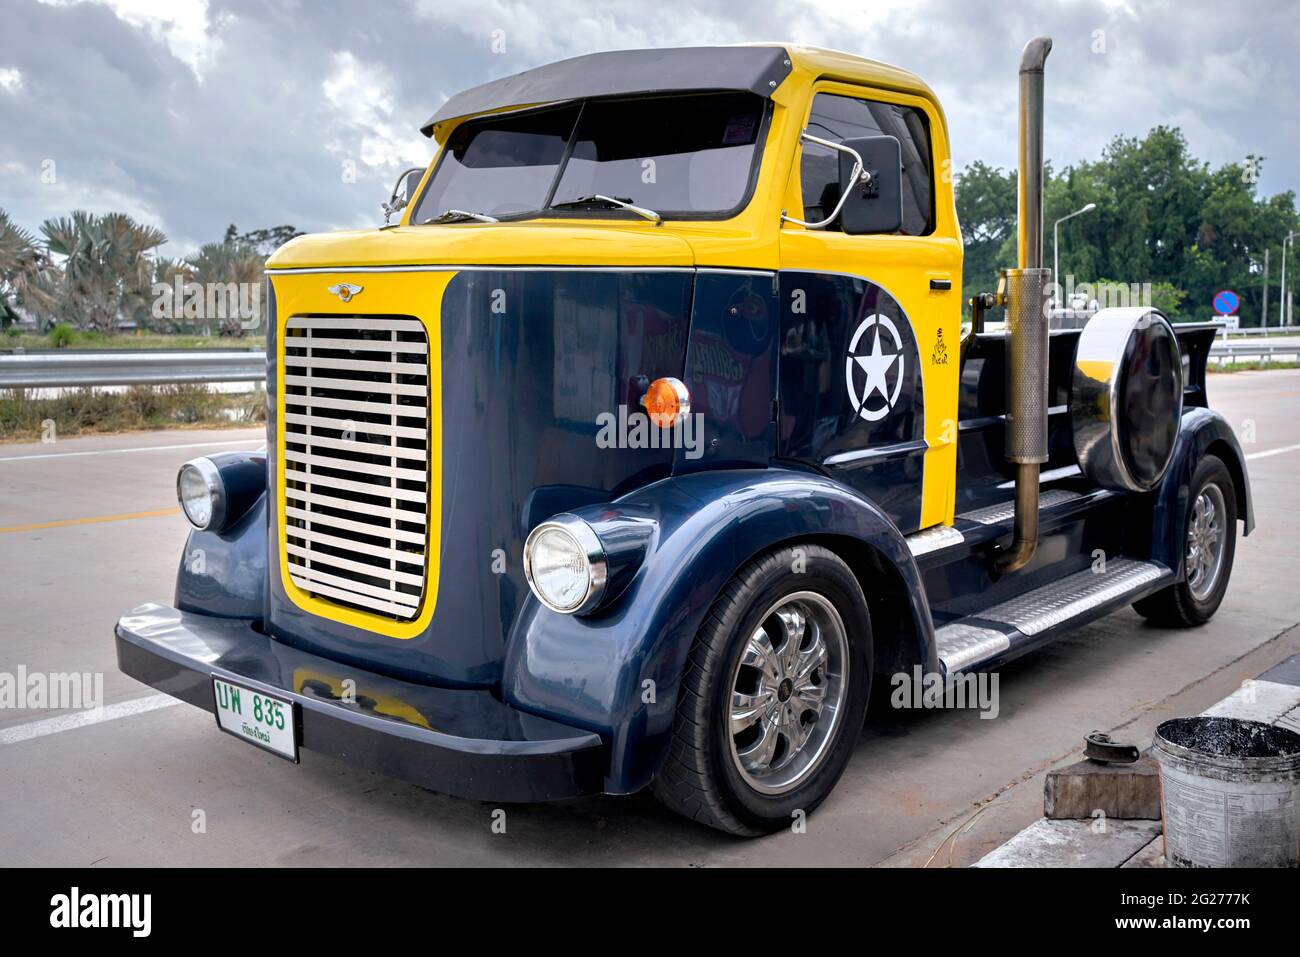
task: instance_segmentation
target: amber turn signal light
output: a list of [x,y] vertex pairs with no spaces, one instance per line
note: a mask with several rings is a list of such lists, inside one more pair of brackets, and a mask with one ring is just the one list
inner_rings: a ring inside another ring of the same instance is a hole
[[661,428],[670,428],[685,418],[690,412],[690,395],[684,383],[674,377],[664,377],[655,380],[651,383],[641,401],[647,415],[653,424]]

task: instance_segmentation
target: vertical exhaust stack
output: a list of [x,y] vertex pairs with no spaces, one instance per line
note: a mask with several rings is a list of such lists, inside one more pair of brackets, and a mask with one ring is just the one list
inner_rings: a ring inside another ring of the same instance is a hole
[[1014,539],[1008,548],[997,551],[997,569],[1004,574],[1023,568],[1035,553],[1038,538],[1039,466],[1048,461],[1047,425],[1049,319],[1044,305],[1052,271],[1043,267],[1043,140],[1044,64],[1053,42],[1048,37],[1031,39],[1023,50],[1019,73],[1018,266],[1004,274],[1006,315],[1008,324],[1007,385],[1008,406],[1005,440],[1005,459],[1016,465]]

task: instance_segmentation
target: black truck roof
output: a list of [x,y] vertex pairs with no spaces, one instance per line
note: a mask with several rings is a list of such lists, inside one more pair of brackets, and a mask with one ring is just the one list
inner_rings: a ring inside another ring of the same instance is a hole
[[434,136],[445,125],[476,114],[590,98],[643,94],[715,91],[748,91],[768,98],[792,69],[788,51],[782,46],[719,46],[629,50],[595,53],[551,63],[476,86],[451,96],[420,129],[427,136]]

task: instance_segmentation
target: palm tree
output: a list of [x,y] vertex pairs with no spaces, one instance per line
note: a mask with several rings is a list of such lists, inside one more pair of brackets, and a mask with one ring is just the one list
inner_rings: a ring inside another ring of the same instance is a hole
[[[229,239],[223,242],[206,244],[186,261],[192,272],[192,280],[203,285],[206,289],[218,284],[224,285],[235,283],[245,290],[260,288],[264,275],[265,259],[253,245],[242,241]],[[228,303],[226,316],[221,317],[220,334],[239,336],[243,330],[240,316],[233,310],[234,303]]]
[[4,210],[0,210],[0,328],[19,320],[18,306],[24,306],[32,312],[40,313],[53,304],[39,284],[42,277],[48,278],[54,268],[48,256],[37,242],[34,236],[12,222]]
[[[171,289],[176,289],[176,280],[179,275],[182,285],[192,279],[193,269],[186,260],[159,256],[152,259],[152,285],[164,284]],[[180,332],[185,328],[183,306],[183,301],[178,303],[166,303],[172,306],[169,318],[164,318],[151,309],[148,325],[150,331],[170,333]]]
[[136,223],[122,212],[97,215],[77,210],[71,217],[47,220],[41,227],[49,252],[65,257],[62,271],[55,282],[42,284],[55,301],[53,317],[81,327],[111,333],[118,318],[141,320],[147,316],[154,268],[148,253],[165,243],[167,237],[157,228]]

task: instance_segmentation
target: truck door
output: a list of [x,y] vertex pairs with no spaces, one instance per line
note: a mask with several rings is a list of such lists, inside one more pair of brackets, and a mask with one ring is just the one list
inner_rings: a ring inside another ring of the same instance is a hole
[[[861,491],[885,510],[904,533],[952,521],[956,459],[962,249],[950,182],[946,128],[941,111],[926,98],[823,81],[815,86],[802,129],[833,142],[883,134],[899,139],[903,165],[903,217],[900,231],[886,235],[845,235],[838,220],[819,230],[785,222],[780,243],[781,339],[779,365],[779,455],[818,467]],[[817,223],[833,210],[839,195],[839,153],[816,144],[802,143],[787,192],[787,209],[794,218]]]

